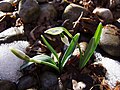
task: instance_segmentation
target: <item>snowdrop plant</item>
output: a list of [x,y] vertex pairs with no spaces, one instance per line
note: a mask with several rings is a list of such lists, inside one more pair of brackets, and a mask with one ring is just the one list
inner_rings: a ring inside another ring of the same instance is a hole
[[99,23],[99,24],[94,35],[89,42],[89,43],[83,56],[81,53],[80,58],[79,66],[81,70],[87,63],[90,59],[90,58],[94,52],[96,48],[99,43],[100,38],[102,30],[102,23]]
[[[79,66],[81,70],[87,63],[90,59],[90,58],[94,52],[99,42],[102,30],[102,24],[101,22],[98,26],[94,35],[91,39],[83,56],[83,54],[82,54],[79,44],[77,43],[78,48],[79,48],[80,53],[80,57]],[[73,37],[68,31],[68,30],[63,27],[54,27],[56,28],[51,28],[45,31],[45,33],[52,35],[60,35],[61,37],[62,42],[67,45],[69,45],[69,43],[68,38],[62,33],[65,32],[70,38],[74,38]]]
[[[49,56],[44,54],[38,55],[35,56],[31,58],[27,55],[21,51],[14,48],[11,48],[11,50],[15,55],[23,60],[30,62],[34,62],[34,63],[47,65],[55,69],[59,72],[61,72],[63,69],[65,65],[71,56],[77,44],[80,52],[80,58],[79,62],[80,60],[79,65],[79,66],[81,70],[84,66],[85,68],[85,66],[90,59],[90,58],[94,52],[99,42],[102,30],[102,26],[101,22],[98,26],[96,31],[94,35],[91,39],[84,54],[84,56],[82,53],[80,49],[80,47],[78,43],[78,41],[80,34],[78,33],[73,37],[68,31],[68,30],[63,27],[59,27],[51,28],[45,31],[45,33],[52,35],[60,35],[62,42],[68,46],[68,47],[65,52],[61,60],[60,58],[59,58],[57,53],[54,49],[45,38],[42,34],[41,37],[43,41],[46,45],[47,47],[53,54],[56,58],[57,59],[57,63]],[[71,38],[72,38],[71,42],[69,43],[67,36],[65,36],[63,32],[64,32]]]
[[48,48],[53,54],[56,58],[58,62],[57,63],[49,56],[44,54],[38,55],[35,56],[31,58],[27,55],[21,51],[14,48],[11,48],[11,50],[15,55],[23,60],[27,61],[28,62],[34,62],[34,63],[47,65],[55,69],[59,72],[61,72],[63,69],[65,65],[69,59],[72,54],[72,53],[74,50],[78,41],[80,35],[78,32],[72,39],[67,49],[62,58],[62,59],[59,58],[57,53],[53,48],[48,42],[42,34],[41,37],[43,41],[46,45]]

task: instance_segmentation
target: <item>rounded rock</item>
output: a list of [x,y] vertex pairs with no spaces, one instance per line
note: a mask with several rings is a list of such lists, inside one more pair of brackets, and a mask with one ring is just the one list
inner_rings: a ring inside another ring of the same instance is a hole
[[98,7],[94,9],[93,12],[95,14],[99,16],[99,18],[100,16],[102,20],[103,19],[105,21],[111,22],[109,21],[113,20],[113,15],[111,11],[109,9],[105,8],[100,8]]
[[0,4],[0,11],[7,12],[11,12],[13,9],[12,4],[8,2],[5,2],[1,1]]
[[120,5],[120,0],[109,0],[109,8],[113,8],[117,6],[119,3]]
[[23,22],[24,23],[31,23],[35,21],[36,21],[39,16],[40,12],[40,9],[38,3],[34,0],[26,0],[21,6],[20,8],[19,15],[21,19]]
[[44,22],[45,21],[53,21],[57,16],[57,12],[55,8],[52,4],[48,3],[44,4],[42,4],[40,5],[40,9],[42,13],[40,13],[38,21],[38,24],[40,24]]
[[18,90],[16,88],[16,84],[10,81],[6,80],[0,80],[0,90]]
[[75,4],[70,4],[65,8],[62,18],[64,19],[62,20],[70,19],[70,21],[76,21],[83,11],[83,16],[84,16],[88,15],[89,11],[87,11],[87,9],[79,5]]
[[22,77],[19,79],[19,81],[17,85],[18,89],[16,90],[25,90],[35,86],[37,83],[36,77],[35,79],[33,76],[27,75]]
[[[79,45],[82,53],[85,53],[85,51],[87,47],[88,43],[86,42],[80,42]],[[76,55],[80,55],[80,53],[79,48],[76,48],[73,53],[74,57]]]
[[103,26],[101,37],[100,40],[100,45],[103,50],[109,54],[113,56],[118,56],[116,57],[120,56],[120,28],[119,30],[116,26],[108,24],[108,26],[107,24],[104,28]]
[[48,2],[48,0],[37,0],[38,3],[41,3]]
[[54,73],[50,72],[46,72],[42,74],[41,77],[40,81],[41,81],[42,88],[45,90],[49,89],[49,87],[51,87],[57,84],[58,80],[56,75]]

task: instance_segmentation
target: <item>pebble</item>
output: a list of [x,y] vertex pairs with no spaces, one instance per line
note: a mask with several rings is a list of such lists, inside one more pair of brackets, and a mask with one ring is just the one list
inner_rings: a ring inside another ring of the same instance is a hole
[[20,17],[24,24],[25,23],[32,23],[32,22],[36,21],[39,16],[40,12],[40,8],[38,3],[36,2],[38,1],[32,0],[27,0],[20,6],[19,15]]
[[24,76],[20,78],[18,84],[17,83],[18,90],[25,90],[30,88],[36,85],[37,83],[36,79],[32,76],[28,75],[26,76]]
[[100,41],[100,45],[103,50],[109,54],[113,56],[120,56],[120,33],[119,35],[120,30],[120,28],[119,30],[116,26],[110,24],[106,25],[105,27],[103,27],[101,36]]
[[43,3],[48,2],[48,0],[37,0],[38,3]]
[[57,76],[53,73],[51,72],[46,72],[42,74],[40,78],[41,83],[43,90],[48,90],[49,88],[50,87],[51,87],[57,84],[58,82]]
[[[88,42],[80,42],[79,45],[82,53],[84,54],[88,44],[86,43]],[[76,50],[74,50],[72,55],[75,56],[76,55],[80,55],[80,52],[78,47],[76,48],[74,49]]]
[[79,5],[75,4],[69,4],[65,9],[63,15],[62,16],[63,20],[69,19],[71,21],[76,21],[78,19],[82,12],[83,12],[83,16],[86,16],[89,12],[86,10],[87,9]]
[[15,35],[24,34],[23,27],[23,26],[19,27],[12,27],[7,29],[0,33],[0,39],[7,37],[14,36]]
[[112,12],[108,9],[106,8],[102,8],[98,7],[94,9],[93,12],[93,13],[97,15],[102,19],[105,21],[110,22],[112,19],[113,21],[113,16]]
[[40,9],[42,13],[41,12],[38,20],[38,24],[40,24],[46,21],[53,21],[57,16],[57,12],[55,8],[52,4],[48,3],[44,4],[42,4],[40,5]]
[[16,84],[10,81],[6,80],[0,80],[0,90],[18,90],[16,88]]
[[120,4],[120,0],[109,0],[109,8],[113,8],[119,4]]
[[13,9],[12,4],[8,2],[6,2],[0,1],[0,11],[7,12],[11,12]]

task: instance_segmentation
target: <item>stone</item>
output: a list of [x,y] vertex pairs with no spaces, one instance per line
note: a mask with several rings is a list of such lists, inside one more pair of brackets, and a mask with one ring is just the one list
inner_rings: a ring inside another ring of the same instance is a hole
[[113,21],[113,15],[111,11],[109,9],[105,8],[96,7],[93,11],[93,13],[97,15],[102,19],[105,21],[110,22],[112,19]]
[[[84,54],[88,44],[86,43],[88,42],[80,42],[79,45],[82,53]],[[80,52],[78,47],[76,49],[75,47],[75,51],[74,49],[72,56],[73,54],[73,56],[80,55]]]
[[55,85],[59,82],[58,81],[57,77],[54,73],[50,72],[45,72],[41,75],[40,79],[43,90],[46,90]]
[[27,75],[22,77],[19,79],[18,85],[17,83],[18,90],[25,90],[30,88],[36,85],[37,83],[36,77],[35,79],[33,76]]
[[39,16],[40,12],[40,9],[39,5],[36,0],[26,0],[21,6],[19,11],[19,15],[21,19],[23,22],[24,23],[31,23],[35,21],[36,21]]
[[120,56],[120,32],[119,34],[120,30],[120,29],[113,25],[109,24],[107,25],[104,27],[103,27],[101,36],[100,41],[100,45],[103,50],[109,54],[113,56]]
[[38,24],[44,23],[46,21],[53,21],[57,16],[57,12],[55,8],[52,4],[48,3],[44,4],[42,4],[40,5],[40,9],[42,13],[41,12],[38,20]]
[[38,3],[43,3],[48,2],[48,0],[37,0]]
[[109,8],[114,8],[118,5],[120,4],[120,0],[109,0]]
[[63,20],[69,19],[71,21],[76,21],[78,19],[82,12],[83,12],[83,16],[86,16],[89,12],[86,10],[87,9],[79,5],[73,4],[69,4],[65,9],[63,14],[62,17]]
[[0,90],[18,90],[16,88],[16,84],[10,81],[6,80],[0,80]]
[[13,9],[12,4],[8,2],[0,1],[0,11],[7,12],[11,12]]

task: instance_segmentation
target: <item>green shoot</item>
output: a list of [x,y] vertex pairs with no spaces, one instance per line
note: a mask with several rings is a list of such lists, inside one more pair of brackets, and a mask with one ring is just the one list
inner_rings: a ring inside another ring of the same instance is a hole
[[78,41],[80,35],[78,32],[72,39],[69,46],[68,47],[64,55],[63,56],[62,60],[60,60],[56,52],[53,48],[47,41],[44,37],[45,36],[41,35],[43,41],[51,52],[52,52],[57,59],[58,61],[58,65],[50,56],[42,54],[43,55],[37,55],[31,58],[28,56],[23,52],[19,50],[12,48],[11,49],[12,53],[16,54],[15,55],[23,60],[24,60],[28,62],[33,62],[39,64],[43,64],[51,67],[55,69],[59,72],[61,72],[62,71],[64,66],[65,66],[66,63],[69,59],[76,46],[76,44]]
[[81,59],[80,57],[80,64],[79,65],[81,69],[85,66],[94,52],[99,42],[102,30],[102,24],[101,22],[98,26],[96,31],[94,35],[91,39],[88,45],[84,55]]

